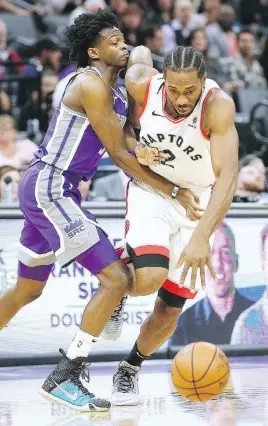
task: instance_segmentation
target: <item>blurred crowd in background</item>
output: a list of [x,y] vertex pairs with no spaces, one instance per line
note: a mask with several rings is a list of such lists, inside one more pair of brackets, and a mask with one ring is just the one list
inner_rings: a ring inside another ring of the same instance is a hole
[[[236,123],[240,140],[240,163],[237,192],[234,201],[268,204],[268,189],[266,168],[268,164],[268,128],[267,124],[268,88],[268,0],[88,0],[0,0],[0,199],[9,202],[16,199],[16,187],[24,168],[30,163],[33,153],[41,142],[54,109],[59,105],[66,84],[75,71],[75,65],[70,63],[68,47],[64,37],[64,30],[82,13],[93,13],[99,8],[112,7],[117,16],[129,48],[138,45],[146,45],[153,52],[154,66],[161,72],[165,53],[174,50],[177,45],[192,46],[202,52],[206,59],[208,77],[213,79],[234,99],[237,109]],[[83,200],[124,200],[127,180],[125,175],[114,167],[108,157],[104,156],[99,170],[93,182],[83,183],[81,189]],[[124,71],[120,76],[120,84],[124,84]],[[6,189],[12,182],[12,192]]]

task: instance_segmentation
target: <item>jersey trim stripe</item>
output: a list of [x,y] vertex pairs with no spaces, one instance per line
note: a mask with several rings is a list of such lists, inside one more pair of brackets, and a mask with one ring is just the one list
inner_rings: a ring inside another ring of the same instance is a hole
[[47,154],[42,157],[42,161],[46,162],[46,161],[49,157],[49,151],[51,147],[58,132],[58,130],[61,120],[63,116],[64,112],[63,108],[61,107],[57,118],[56,121],[55,127],[50,139],[47,142],[47,144],[45,148],[47,153]]
[[203,119],[205,106],[208,99],[212,92],[217,91],[221,91],[221,89],[219,88],[213,88],[209,90],[204,100],[203,101],[201,112],[200,123],[200,129],[202,133],[203,136],[209,141],[210,141],[210,137],[207,134],[204,128],[202,123]]
[[184,287],[180,288],[177,284],[167,279],[164,283],[162,287],[162,288],[175,295],[182,297],[186,299],[192,299],[196,296],[198,292],[192,293],[191,292],[188,288]]
[[66,162],[62,169],[63,171],[67,171],[77,151],[79,145],[84,135],[85,131],[90,124],[86,117],[85,120],[85,121],[83,125],[82,125],[76,140],[73,145],[73,147],[69,156],[69,157]]
[[138,113],[138,118],[140,119],[144,112],[146,108],[148,100],[150,88],[152,78],[150,78],[147,83],[146,88],[145,97],[143,103],[142,108],[139,114]]
[[161,246],[147,245],[149,246],[144,246],[138,247],[133,249],[137,257],[138,256],[150,254],[156,254],[164,256],[169,258],[169,250],[166,248],[162,246]]

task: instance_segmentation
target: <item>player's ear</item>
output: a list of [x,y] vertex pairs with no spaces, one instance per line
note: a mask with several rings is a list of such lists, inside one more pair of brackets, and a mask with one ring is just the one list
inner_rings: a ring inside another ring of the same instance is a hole
[[201,80],[202,84],[202,86],[204,86],[206,82],[207,77],[207,73],[205,71],[205,73]]
[[93,48],[88,48],[87,52],[90,59],[95,60],[99,58],[98,52],[97,49]]

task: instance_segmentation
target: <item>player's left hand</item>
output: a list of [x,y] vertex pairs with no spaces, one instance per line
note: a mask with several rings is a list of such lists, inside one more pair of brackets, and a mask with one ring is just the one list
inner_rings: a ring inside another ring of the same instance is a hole
[[135,149],[135,151],[136,157],[139,163],[146,166],[158,165],[164,160],[168,158],[169,158],[169,156],[160,151],[156,148],[148,147],[138,143]]
[[191,239],[181,254],[177,267],[178,268],[184,264],[183,270],[181,274],[179,286],[183,287],[189,269],[192,268],[191,279],[191,292],[194,293],[195,291],[196,281],[198,270],[200,270],[201,285],[204,290],[206,286],[205,279],[205,266],[208,267],[213,278],[216,279],[216,275],[213,268],[211,261],[211,250],[210,245],[208,240],[202,237],[196,237]]

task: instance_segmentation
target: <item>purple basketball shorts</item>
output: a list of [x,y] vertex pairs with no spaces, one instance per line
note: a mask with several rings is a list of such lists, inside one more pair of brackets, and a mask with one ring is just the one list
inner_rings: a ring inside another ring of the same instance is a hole
[[64,267],[75,260],[95,275],[120,258],[104,231],[99,227],[93,214],[81,207],[81,197],[78,188],[79,180],[77,176],[65,172],[61,174],[59,170],[42,162],[38,162],[29,168],[23,176],[19,184],[19,197],[20,207],[25,217],[24,227],[21,234],[19,254],[19,276],[40,281],[46,281],[56,260]]

